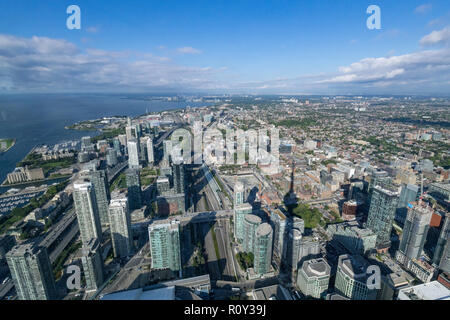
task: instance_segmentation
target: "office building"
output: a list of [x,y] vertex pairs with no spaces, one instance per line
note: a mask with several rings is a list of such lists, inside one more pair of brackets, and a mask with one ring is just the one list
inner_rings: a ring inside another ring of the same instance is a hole
[[304,224],[304,220],[298,217],[294,216],[292,219],[292,228],[299,230],[303,235],[305,228]]
[[74,189],[73,194],[74,204],[80,230],[80,233],[83,244],[87,244],[92,238],[102,239],[102,235],[101,224],[98,209],[95,191],[92,183],[87,180],[79,180],[74,183]]
[[240,205],[244,203],[244,186],[242,182],[240,181],[236,181],[234,188],[234,205],[235,207]]
[[263,223],[258,226],[256,230],[254,250],[253,252],[254,256],[254,269],[256,274],[263,275],[269,272],[271,268],[272,255],[272,251],[273,231],[271,226],[267,223]]
[[171,161],[172,153],[172,141],[170,140],[164,140],[163,143],[163,155],[164,159],[165,159],[170,162]]
[[91,141],[91,137],[87,136],[81,138],[81,150],[84,151],[92,151],[93,149]]
[[83,244],[81,260],[83,268],[83,272],[85,277],[86,283],[86,292],[94,291],[98,290],[104,281],[104,269],[102,257],[99,240],[95,238],[91,238],[87,243]]
[[7,261],[19,300],[50,300],[57,299],[57,293],[52,268],[46,248],[42,247],[35,243],[28,243],[13,247],[6,255]]
[[121,150],[121,146],[120,137],[117,137],[113,138],[113,148],[116,152],[116,156],[121,156],[122,152]]
[[109,206],[110,222],[111,237],[114,254],[115,257],[126,257],[131,255],[133,251],[133,240],[131,226],[131,218],[129,209],[128,204],[128,200],[124,194],[118,193],[114,193]]
[[338,261],[335,284],[335,289],[337,293],[352,300],[375,300],[377,295],[377,289],[369,289],[367,286],[367,282],[368,276],[366,272],[369,264],[365,259],[358,255],[340,255]]
[[411,287],[405,288],[400,291],[398,295],[398,300],[443,300],[450,300],[450,290],[443,285],[437,281],[432,281],[432,282],[421,284]]
[[400,290],[407,288],[411,286],[408,280],[405,276],[405,272],[394,272],[386,275],[381,274],[381,287],[377,294],[377,300],[396,300],[398,296]]
[[285,215],[278,209],[271,211],[270,220],[274,231],[273,234],[273,250],[274,260],[279,266],[284,258],[286,250],[285,246],[286,228],[287,220]]
[[114,167],[118,163],[117,152],[116,150],[112,148],[108,148],[106,154],[106,161],[108,166],[110,167]]
[[132,210],[139,209],[143,204],[142,198],[142,194],[139,169],[134,168],[130,168],[125,171],[126,182],[128,193],[128,201],[129,209]]
[[421,202],[413,202],[408,205],[408,211],[404,226],[399,248],[400,251],[409,259],[417,259],[421,256],[427,236],[433,211],[429,206]]
[[300,290],[304,295],[308,297],[312,297],[318,299],[325,299],[329,285],[330,275],[331,269],[327,262],[322,258],[318,258],[320,259],[315,259],[304,261],[301,267],[298,272],[297,285]]
[[347,222],[332,224],[328,225],[327,230],[328,234],[340,243],[352,254],[357,254],[362,255],[376,248],[376,240],[377,236],[372,230],[360,227],[356,220]]
[[447,213],[441,229],[433,257],[432,264],[437,266],[442,270],[446,272],[450,272],[450,217],[450,213]]
[[252,214],[247,214],[244,216],[243,227],[244,232],[243,239],[243,251],[248,253],[252,252],[253,254],[255,247],[256,230],[261,223],[262,221],[260,217],[256,215]]
[[248,203],[244,203],[234,207],[234,236],[235,238],[238,243],[242,243],[244,238],[244,220],[246,215],[252,213],[252,206]]
[[105,225],[109,224],[108,206],[110,198],[109,184],[108,182],[107,175],[105,170],[92,170],[84,171],[81,174],[82,178],[86,177],[91,183],[94,188],[96,200],[97,205],[101,224]]
[[128,154],[128,164],[129,168],[139,168],[139,157],[138,144],[137,140],[133,138],[134,139],[131,139],[127,140]]
[[154,152],[153,141],[152,137],[148,137],[150,138],[147,141],[147,160],[149,165],[153,165],[154,161]]
[[165,220],[163,221],[156,221],[149,225],[149,237],[151,256],[151,265],[152,269],[169,269],[175,272],[181,272],[180,238],[179,227],[179,221],[175,220],[169,221]]
[[371,229],[377,236],[376,244],[377,248],[382,249],[390,247],[390,237],[398,199],[398,192],[393,191],[379,185],[373,187],[367,223],[367,228]]
[[396,212],[395,219],[402,227],[405,222],[408,209],[408,203],[414,202],[418,200],[420,194],[420,190],[418,186],[411,184],[406,184],[408,185],[403,185],[400,194]]
[[174,164],[173,167],[173,175],[174,193],[185,193],[185,166],[182,164]]
[[157,191],[158,195],[166,195],[170,194],[171,191],[170,186],[170,182],[168,177],[166,176],[159,176],[156,181]]

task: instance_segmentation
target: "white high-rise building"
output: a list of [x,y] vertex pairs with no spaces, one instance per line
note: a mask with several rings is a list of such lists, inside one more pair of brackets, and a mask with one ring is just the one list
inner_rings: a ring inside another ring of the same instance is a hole
[[87,245],[92,238],[98,238],[101,243],[102,234],[100,218],[94,188],[90,182],[86,180],[79,180],[74,183],[73,197],[75,209],[77,216],[82,242],[83,244]]
[[153,164],[154,160],[154,151],[153,144],[153,140],[150,136],[147,141],[147,157],[148,163],[149,165]]
[[139,160],[138,147],[138,143],[136,139],[129,139],[127,143],[128,149],[128,160],[129,168],[139,168]]
[[113,193],[111,201],[109,206],[110,224],[111,236],[113,249],[115,257],[124,257],[128,256],[132,253],[133,249],[132,241],[131,220],[128,203],[128,199],[124,194],[120,193]]

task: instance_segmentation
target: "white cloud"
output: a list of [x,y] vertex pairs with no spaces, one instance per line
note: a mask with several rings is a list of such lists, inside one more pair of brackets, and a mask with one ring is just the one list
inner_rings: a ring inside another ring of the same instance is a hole
[[143,53],[127,51],[108,51],[96,49],[81,50],[68,41],[41,37],[24,38],[0,34],[0,90],[25,91],[80,91],[103,90],[109,91],[120,90],[126,91],[133,90],[145,90],[153,88],[180,88],[191,89],[206,88],[216,85],[217,81],[215,77],[223,71],[209,67],[191,67],[178,65],[168,58],[155,56],[148,53]]
[[192,47],[180,47],[182,48],[178,48],[177,51],[178,53],[187,54],[200,54],[203,52],[200,50],[196,49]]
[[432,5],[430,4],[425,4],[421,5],[415,8],[414,12],[417,14],[423,14],[427,13],[432,10]]
[[98,27],[93,26],[86,28],[86,30],[88,33],[92,33],[95,34],[99,32],[100,30],[100,28]]
[[450,42],[450,26],[448,26],[441,30],[436,30],[425,36],[420,40],[420,44],[424,46],[425,46],[448,43]]

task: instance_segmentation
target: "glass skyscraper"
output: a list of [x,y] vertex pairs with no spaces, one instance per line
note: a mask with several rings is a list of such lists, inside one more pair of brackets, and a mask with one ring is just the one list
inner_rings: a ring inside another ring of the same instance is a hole
[[133,248],[132,242],[131,219],[128,204],[128,200],[125,195],[121,194],[117,194],[113,193],[113,197],[109,206],[110,220],[110,225],[112,244],[114,252],[114,257],[125,257],[131,255]]
[[7,261],[15,287],[18,296],[20,300],[48,300],[57,299],[57,293],[52,268],[46,248],[33,243],[28,243],[13,247],[6,255]]
[[102,235],[101,224],[98,209],[95,191],[91,183],[87,180],[79,180],[74,183],[73,198],[82,240],[83,244],[87,244],[92,238],[97,238],[101,243]]
[[386,248],[390,246],[390,237],[398,200],[398,192],[393,191],[379,185],[373,187],[367,223],[367,228],[371,229],[377,236],[376,244],[377,248]]
[[169,269],[175,272],[181,272],[181,263],[180,242],[179,221],[157,221],[149,225],[149,238],[151,254],[151,265],[152,269]]
[[271,268],[272,255],[272,251],[273,231],[271,226],[267,223],[261,223],[256,230],[254,252],[253,250],[254,258],[254,269],[257,274],[261,275],[265,274],[269,272]]

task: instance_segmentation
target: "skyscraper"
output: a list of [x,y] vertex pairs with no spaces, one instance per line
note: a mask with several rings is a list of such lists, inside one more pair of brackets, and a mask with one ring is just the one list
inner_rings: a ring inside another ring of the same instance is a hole
[[298,272],[297,284],[303,294],[308,297],[312,297],[318,299],[325,297],[328,289],[331,269],[327,262],[322,258],[309,260],[304,262]]
[[35,243],[28,243],[13,247],[6,255],[7,262],[14,282],[17,294],[20,300],[48,300],[57,299],[57,293],[51,265],[46,248],[42,247]]
[[254,256],[254,269],[256,274],[263,275],[269,272],[271,268],[272,254],[273,231],[271,226],[267,223],[261,223],[257,228],[255,232],[255,242],[253,254]]
[[373,187],[367,223],[367,227],[373,231],[377,235],[376,248],[386,248],[390,246],[390,237],[398,199],[398,192],[393,191],[379,185]]
[[141,137],[139,140],[139,160],[143,162],[146,162],[148,153],[147,150],[147,140],[150,138],[146,137]]
[[274,239],[273,244],[274,261],[276,261],[279,265],[285,257],[286,247],[285,243],[286,233],[286,228],[287,220],[285,215],[278,209],[271,212],[270,219],[274,231],[273,236]]
[[444,220],[442,228],[437,243],[433,257],[433,264],[438,266],[442,270],[450,273],[450,213],[447,213]]
[[174,192],[177,193],[185,193],[185,168],[184,164],[174,164],[173,167],[173,174]]
[[101,224],[105,225],[109,224],[108,206],[110,198],[110,195],[108,181],[106,171],[102,170],[91,170],[82,172],[82,177],[87,177],[90,182],[94,188],[95,192],[96,202],[98,209]]
[[95,291],[103,284],[104,280],[104,271],[102,257],[100,247],[100,242],[95,238],[91,238],[87,243],[83,244],[81,260],[82,262],[83,270],[86,282],[86,291]]
[[420,190],[418,186],[416,185],[410,184],[406,184],[408,185],[403,185],[400,194],[396,212],[395,219],[397,221],[403,226],[405,222],[408,209],[408,203],[417,201],[419,196],[419,192]]
[[296,229],[291,229],[289,232],[288,240],[289,238],[287,249],[287,256],[286,263],[289,267],[292,273],[293,274],[298,268],[298,262],[299,262],[301,258],[302,248],[302,235],[300,231]]
[[113,248],[115,257],[125,257],[130,255],[133,251],[132,240],[131,221],[130,214],[128,206],[128,199],[122,194],[113,193],[113,197],[109,206],[110,222],[111,235]]
[[243,250],[248,253],[252,252],[253,254],[255,246],[256,230],[261,223],[262,221],[260,217],[256,215],[252,214],[246,214],[244,218],[243,226],[244,226]]
[[235,206],[234,211],[234,235],[237,242],[242,243],[242,242],[244,238],[244,219],[247,214],[251,214],[252,212],[252,207],[249,203],[245,203],[238,206]]
[[168,161],[172,160],[171,159],[172,153],[172,141],[170,140],[164,140],[163,143],[163,157]]
[[134,168],[130,168],[125,171],[127,190],[128,188],[128,201],[129,209],[132,210],[138,209],[142,207],[142,195],[140,177],[139,170]]
[[119,137],[115,137],[113,140],[113,147],[116,152],[116,155],[119,156],[121,155],[121,144],[120,139]]
[[408,211],[400,243],[399,250],[403,254],[409,259],[417,259],[421,256],[427,235],[431,218],[433,211],[430,207],[420,202],[418,203],[414,202],[409,204]]
[[377,289],[369,289],[367,286],[367,282],[368,276],[366,272],[369,264],[365,259],[358,255],[340,255],[338,261],[338,265],[336,274],[335,287],[336,292],[352,300],[375,300],[377,293]]
[[139,159],[138,144],[137,140],[133,138],[134,139],[130,139],[127,141],[128,151],[128,164],[129,168],[139,168]]
[[106,153],[106,157],[107,165],[110,167],[114,167],[118,162],[117,155],[117,151],[116,150],[112,148],[108,148]]
[[90,181],[85,180],[77,180],[74,184],[73,198],[82,240],[83,244],[87,244],[92,238],[98,238],[100,242],[102,237],[101,224],[98,209],[96,202],[96,195],[94,189]]
[[244,186],[242,182],[240,181],[236,181],[234,188],[234,205],[235,207],[240,205],[244,203]]
[[153,269],[169,269],[175,272],[181,272],[181,260],[180,245],[179,222],[175,220],[171,221],[164,220],[166,221],[156,221],[149,225],[149,237],[151,256],[152,258],[151,265]]
[[154,161],[154,154],[153,141],[152,137],[148,137],[150,138],[147,141],[147,160],[149,165],[153,165]]
[[135,138],[135,136],[133,132],[133,128],[130,123],[129,125],[126,126],[126,138],[127,140],[131,140],[131,139]]

